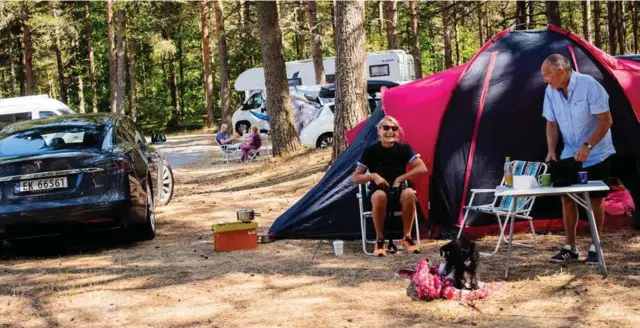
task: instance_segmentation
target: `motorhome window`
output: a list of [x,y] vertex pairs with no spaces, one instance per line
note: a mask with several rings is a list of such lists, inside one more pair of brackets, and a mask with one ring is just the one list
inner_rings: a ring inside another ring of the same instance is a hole
[[253,96],[248,100],[246,109],[255,109],[261,107],[261,104],[262,106],[264,100],[263,100],[261,92]]
[[387,64],[383,64],[385,65],[373,65],[369,67],[369,73],[370,77],[390,76],[389,69],[389,65]]
[[327,83],[335,83],[335,74],[326,74],[325,77]]
[[332,113],[334,113],[335,108],[334,105],[330,105],[329,107]]
[[298,86],[302,85],[301,78],[291,78],[293,79],[288,79],[288,85],[291,86]]
[[55,116],[57,115],[53,112],[49,111],[40,111],[39,113],[39,117],[42,118],[46,118]]

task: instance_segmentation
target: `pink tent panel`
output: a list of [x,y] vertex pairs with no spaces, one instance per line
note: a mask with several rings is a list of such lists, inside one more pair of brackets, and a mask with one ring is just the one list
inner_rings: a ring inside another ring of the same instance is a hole
[[[415,152],[420,154],[430,172],[432,171],[434,154],[441,121],[452,94],[466,65],[461,65],[405,85],[387,90],[384,95],[382,102],[386,114],[395,117],[399,122],[405,132],[402,141],[406,142],[411,145]],[[428,206],[430,177],[426,175],[411,182],[416,189],[420,205],[425,218],[428,218]]]

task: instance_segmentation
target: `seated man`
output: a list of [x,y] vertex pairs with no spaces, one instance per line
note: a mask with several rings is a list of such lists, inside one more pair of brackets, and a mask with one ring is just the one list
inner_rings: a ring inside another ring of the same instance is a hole
[[227,124],[223,124],[222,123],[220,132],[218,132],[216,136],[216,140],[218,143],[223,149],[223,150],[239,148],[240,147],[240,143],[235,143],[233,142],[239,138],[239,136],[235,132],[233,136],[229,136],[228,130],[228,126]]
[[[386,256],[387,249],[385,244],[384,231],[384,222],[388,207],[391,209],[397,205],[401,206],[403,221],[403,233],[402,246],[407,252],[420,253],[411,236],[411,231],[415,212],[416,200],[414,190],[409,187],[408,181],[426,173],[427,169],[419,154],[415,154],[410,145],[398,141],[398,134],[402,131],[396,119],[390,116],[386,116],[377,124],[380,141],[366,148],[357,166],[353,180],[357,184],[363,184],[371,181],[369,188],[372,193],[371,197],[373,221],[377,239],[374,255],[379,256]],[[395,249],[392,240],[389,241],[389,250]],[[407,164],[411,164],[411,169],[407,172]]]

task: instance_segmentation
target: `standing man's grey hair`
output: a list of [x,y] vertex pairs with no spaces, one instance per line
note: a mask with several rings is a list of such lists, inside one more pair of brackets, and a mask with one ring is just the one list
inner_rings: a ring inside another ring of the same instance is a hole
[[551,70],[555,72],[562,69],[562,70],[569,71],[571,70],[571,66],[569,61],[565,56],[558,54],[552,54],[545,59],[545,61],[549,63],[550,65]]

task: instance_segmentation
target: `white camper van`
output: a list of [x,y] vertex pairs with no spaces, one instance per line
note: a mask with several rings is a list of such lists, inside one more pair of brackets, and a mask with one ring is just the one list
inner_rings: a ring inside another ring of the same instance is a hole
[[[372,52],[366,54],[366,63],[367,79],[396,81],[401,82],[415,80],[415,75],[414,60],[413,56],[402,50],[388,50],[390,51]],[[287,78],[290,86],[299,86],[316,85],[313,61],[309,60],[291,61],[286,63]],[[235,91],[245,92],[245,101],[247,101],[254,91],[265,90],[265,84],[264,71],[262,67],[248,69],[239,75],[234,84]],[[323,61],[326,78],[326,83],[334,83],[336,66],[335,57],[325,57]]]
[[46,95],[38,95],[17,97],[0,99],[0,129],[12,123],[28,120],[71,114],[75,114],[75,112],[62,102],[52,98]]
[[[234,113],[232,119],[233,127],[239,131],[247,131],[251,125],[255,125],[263,132],[268,132],[270,127],[265,106],[266,97],[264,71],[262,67],[247,70],[240,74],[234,84],[235,89],[245,93],[245,100]],[[402,50],[388,50],[390,51],[373,52],[367,53],[366,59],[367,71],[367,80],[380,80],[393,81],[401,83],[415,80],[414,57]],[[304,93],[308,95],[320,87],[315,84],[315,72],[312,60],[286,62],[287,76],[291,92],[299,94]],[[335,73],[335,57],[327,57],[323,59],[327,83],[334,83]]]

